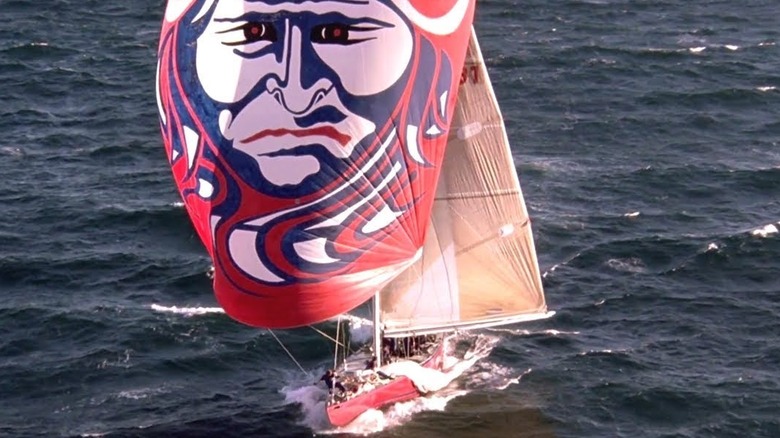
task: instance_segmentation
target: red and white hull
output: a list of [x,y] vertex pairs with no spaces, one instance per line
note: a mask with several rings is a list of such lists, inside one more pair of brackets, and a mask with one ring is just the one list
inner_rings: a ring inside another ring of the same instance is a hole
[[[395,403],[411,400],[421,396],[422,394],[413,383],[411,379],[405,376],[399,376],[384,384],[340,402],[329,403],[327,407],[327,413],[330,423],[336,427],[346,426],[366,411],[373,409],[380,409]],[[422,367],[441,370],[443,361],[444,351],[443,344],[440,344],[433,354],[422,363]]]
[[327,414],[330,422],[333,426],[340,427],[346,426],[367,410],[378,409],[391,404],[410,400],[418,397],[421,395],[410,379],[406,377],[398,377],[391,382],[359,395],[342,402],[333,403],[328,405],[327,410]]

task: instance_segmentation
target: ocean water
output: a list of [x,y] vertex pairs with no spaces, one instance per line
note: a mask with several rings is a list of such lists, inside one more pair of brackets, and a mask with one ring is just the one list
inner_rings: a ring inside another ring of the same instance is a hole
[[0,437],[285,437],[362,434],[386,437],[780,437],[780,149],[780,63],[778,7],[775,1],[479,0],[475,24],[507,126],[533,224],[552,320],[482,332],[493,349],[440,394],[377,412],[349,431],[324,430],[320,407],[325,392],[311,384],[332,359],[332,348],[310,329],[276,333],[308,372],[300,371],[268,332],[240,326],[219,311],[206,274],[210,263],[179,201],[160,141],[154,93],[156,46],[165,1],[0,0],[0,283]]

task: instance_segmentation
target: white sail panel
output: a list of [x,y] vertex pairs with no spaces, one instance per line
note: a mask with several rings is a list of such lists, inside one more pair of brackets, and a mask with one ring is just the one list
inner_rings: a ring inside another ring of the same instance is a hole
[[[439,218],[435,226],[429,225],[421,257],[417,262],[395,279],[382,295],[382,314],[387,318],[388,312],[405,321],[402,325],[428,326],[437,325],[447,321],[456,321],[460,319],[460,307],[459,286],[456,254],[457,250],[451,226],[449,206],[445,203],[435,200],[431,218]],[[447,195],[446,186],[438,183],[436,199],[445,199]]]
[[546,317],[546,306],[530,224],[501,115],[475,35],[472,31],[456,107],[422,257],[381,291],[382,322],[388,336],[440,331],[457,327],[483,327]]

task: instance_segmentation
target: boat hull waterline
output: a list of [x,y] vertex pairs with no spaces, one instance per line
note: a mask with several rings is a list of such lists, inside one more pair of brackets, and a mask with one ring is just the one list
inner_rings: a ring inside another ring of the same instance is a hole
[[[388,382],[344,401],[329,403],[327,407],[327,415],[332,427],[343,427],[348,425],[366,411],[380,409],[396,403],[412,400],[423,395],[410,378],[405,376],[398,376]],[[421,363],[421,367],[438,370],[442,369],[444,354],[444,343],[441,343],[430,357]]]

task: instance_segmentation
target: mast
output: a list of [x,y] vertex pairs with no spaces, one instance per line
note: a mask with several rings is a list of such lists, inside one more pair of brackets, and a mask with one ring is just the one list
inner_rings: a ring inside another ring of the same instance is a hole
[[373,345],[374,355],[376,359],[376,366],[378,367],[382,365],[382,330],[380,318],[381,310],[380,295],[380,291],[377,291],[374,296],[373,301],[373,320],[374,334]]

